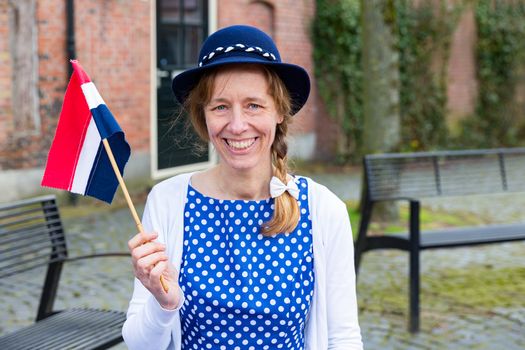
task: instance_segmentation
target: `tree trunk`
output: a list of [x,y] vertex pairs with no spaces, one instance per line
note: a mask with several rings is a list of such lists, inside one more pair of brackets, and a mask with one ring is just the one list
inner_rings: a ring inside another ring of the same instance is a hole
[[[364,107],[364,121],[363,142],[365,154],[395,151],[400,141],[399,88],[400,84],[399,63],[399,54],[396,48],[396,16],[394,4],[394,0],[361,0],[363,37]],[[375,213],[384,219],[392,219],[398,216],[397,206],[391,204],[376,206]]]

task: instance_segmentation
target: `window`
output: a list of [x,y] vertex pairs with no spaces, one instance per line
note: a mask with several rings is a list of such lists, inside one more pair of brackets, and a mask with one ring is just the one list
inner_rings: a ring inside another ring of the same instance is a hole
[[186,128],[186,117],[177,118],[180,109],[171,90],[172,77],[187,68],[196,66],[199,51],[203,41],[208,36],[208,0],[157,0],[157,51],[157,89],[156,148],[154,172],[154,177],[161,177],[173,173],[170,169],[177,168],[181,170],[188,169],[188,166],[203,167],[210,163],[209,149],[197,154],[194,147],[197,137],[191,129]]

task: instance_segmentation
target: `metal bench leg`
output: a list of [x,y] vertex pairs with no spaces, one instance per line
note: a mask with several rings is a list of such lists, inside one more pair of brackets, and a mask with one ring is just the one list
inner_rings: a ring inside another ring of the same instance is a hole
[[355,246],[355,250],[354,255],[355,263],[356,279],[358,274],[360,263],[362,256],[366,249],[367,241],[367,229],[371,218],[372,210],[372,203],[365,197],[365,203],[362,210],[358,236]]
[[420,205],[418,201],[410,201],[410,264],[409,301],[410,307],[409,324],[409,332],[419,332],[420,307],[419,309],[420,285],[420,238],[419,213]]
[[409,301],[410,305],[409,328],[410,332],[419,332],[419,314],[420,280],[419,252],[419,249],[415,250],[410,250],[410,264]]

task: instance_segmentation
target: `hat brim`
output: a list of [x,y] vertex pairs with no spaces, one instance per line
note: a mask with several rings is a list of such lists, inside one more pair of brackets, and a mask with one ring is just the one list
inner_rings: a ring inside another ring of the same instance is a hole
[[187,70],[175,76],[172,82],[172,89],[178,101],[183,104],[191,91],[196,85],[204,73],[220,66],[239,64],[257,64],[264,65],[274,70],[281,79],[286,87],[290,95],[292,104],[291,114],[294,115],[303,107],[308,98],[310,90],[310,80],[308,74],[302,67],[292,64],[278,62],[264,61],[260,59],[249,57],[242,57],[242,60],[237,57],[224,57],[208,64],[205,66]]

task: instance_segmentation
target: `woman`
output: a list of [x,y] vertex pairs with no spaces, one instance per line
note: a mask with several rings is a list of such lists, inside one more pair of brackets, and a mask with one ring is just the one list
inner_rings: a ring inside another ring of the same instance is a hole
[[211,141],[219,157],[219,163],[209,170],[176,176],[155,186],[148,197],[143,219],[146,232],[137,234],[129,242],[135,276],[135,287],[123,331],[124,340],[130,349],[362,349],[356,302],[352,233],[345,205],[327,189],[307,178],[288,175],[286,134],[289,121],[306,102],[310,87],[308,75],[300,66],[282,63],[273,39],[254,27],[233,26],[218,31],[208,38],[201,49],[198,67],[181,73],[173,81],[173,89],[177,98],[186,108],[196,131],[204,141]]

